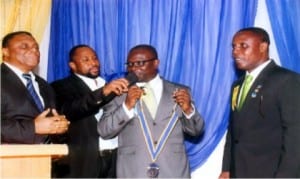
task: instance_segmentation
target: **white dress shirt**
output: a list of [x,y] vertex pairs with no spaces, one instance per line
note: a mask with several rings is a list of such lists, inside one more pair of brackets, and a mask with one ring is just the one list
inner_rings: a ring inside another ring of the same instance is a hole
[[[250,88],[248,89],[250,89],[255,80],[263,70],[272,60],[270,59],[266,61],[257,67],[249,73],[250,72],[246,71],[246,75],[251,75],[253,78],[250,84]],[[241,96],[241,92],[239,95],[238,101],[240,101]],[[242,91],[244,87],[244,86],[243,84],[241,90]]]
[[[157,104],[159,105],[162,96],[163,88],[163,82],[158,73],[152,80],[148,82],[148,83],[152,89],[155,97],[156,99]],[[134,109],[128,110],[128,109],[125,104],[125,101],[122,105],[123,108],[125,112],[130,118],[134,117]],[[192,105],[193,109],[192,113],[188,115],[184,113],[183,113],[189,120],[195,113],[195,108],[193,104]],[[145,86],[145,82],[140,82],[135,84],[138,86],[141,87]]]
[[[103,78],[99,77],[98,77],[94,79],[90,78],[77,74],[76,74],[78,77],[82,79],[89,88],[93,91],[104,86],[106,82]],[[99,150],[110,150],[114,149],[118,147],[118,137],[117,137],[110,139],[106,140],[102,139],[99,135]],[[96,115],[95,113],[95,118],[99,121],[103,113],[103,110],[101,109],[99,109],[99,111]]]
[[[4,63],[15,73],[22,82],[26,88],[27,82],[27,81],[22,75],[25,73],[23,72],[19,69],[14,66],[9,64],[10,63],[2,62]],[[31,71],[27,74],[30,74],[32,81],[34,89],[43,105],[44,107],[44,100],[41,95],[40,93],[39,86],[35,79],[35,75]]]

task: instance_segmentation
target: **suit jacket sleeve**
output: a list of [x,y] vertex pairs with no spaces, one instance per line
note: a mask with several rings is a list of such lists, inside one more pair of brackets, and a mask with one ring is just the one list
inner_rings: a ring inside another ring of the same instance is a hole
[[[231,152],[231,127],[230,123],[231,121],[229,120],[228,128],[227,132],[226,137],[224,148],[223,156],[222,167],[222,172],[229,172],[230,170]],[[232,103],[236,103],[236,100],[235,98],[234,100],[232,99],[236,97],[233,97],[234,94],[233,90],[235,86],[237,86],[238,83],[241,83],[239,82],[237,82],[233,84],[231,88],[231,96],[230,94],[232,101],[231,99],[231,105],[229,106],[233,106],[233,104]],[[231,119],[231,116],[228,118]],[[236,104],[234,106],[235,109]],[[232,108],[231,110],[233,110]],[[232,114],[232,111],[231,112]]]
[[[14,73],[3,64],[1,66],[1,73],[2,77],[1,84],[1,143],[25,143],[29,144],[38,143],[42,143],[45,139],[47,135],[41,135],[35,134],[34,120],[40,113],[37,108],[30,96],[26,88]],[[54,92],[47,82],[36,75],[36,79],[39,85],[40,92],[44,100],[45,105],[45,109],[50,108],[55,108]]]
[[278,168],[277,172],[276,177],[283,178],[291,176],[300,176],[300,148],[299,150],[300,142],[300,100],[300,78],[298,74],[297,76],[287,79],[284,87],[279,98],[279,106],[281,113],[283,134],[282,136],[283,140],[283,144],[281,154],[281,161]]
[[182,111],[181,112],[182,116],[181,114],[180,119],[182,123],[184,133],[190,136],[194,136],[195,137],[200,135],[204,127],[204,121],[197,109],[195,107],[195,112],[193,116],[189,119],[184,115]]
[[105,103],[103,99],[102,87],[92,92],[78,77],[71,76],[73,77],[68,78],[65,80],[57,81],[51,84],[54,89],[56,93],[57,105],[61,113],[66,115],[68,119],[72,121],[79,120],[87,116],[96,114],[99,110]]
[[231,153],[231,133],[230,126],[229,126],[226,136],[226,140],[224,148],[223,158],[222,167],[222,172],[227,172],[227,171],[229,172],[230,171],[230,167]]
[[104,112],[98,124],[97,129],[98,127],[98,132],[102,138],[107,139],[113,138],[113,137],[117,136],[120,131],[124,128],[131,119],[127,115],[123,108],[122,103],[123,105],[123,100],[121,100],[125,98],[125,95],[124,95],[120,97],[117,97],[112,101],[103,107]]
[[[183,131],[185,134],[192,137],[196,137],[200,135],[204,128],[204,121],[201,115],[198,111],[195,105],[192,100],[194,109],[194,113],[191,118],[188,119],[184,114],[182,110],[178,105],[177,108],[177,113],[181,115],[179,115],[179,120],[180,120],[182,125]],[[168,81],[165,81],[164,86],[165,84],[165,88],[170,88],[172,92],[179,88],[183,88],[187,90],[191,95],[191,91],[189,87],[180,84],[172,83],[173,82],[169,83]]]

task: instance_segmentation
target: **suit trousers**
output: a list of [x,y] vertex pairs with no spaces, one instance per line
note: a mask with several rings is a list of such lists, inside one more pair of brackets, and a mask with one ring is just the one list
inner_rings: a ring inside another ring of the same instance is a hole
[[99,151],[100,165],[100,169],[99,178],[116,178],[116,167],[117,153],[117,149],[113,149],[115,150],[107,150]]

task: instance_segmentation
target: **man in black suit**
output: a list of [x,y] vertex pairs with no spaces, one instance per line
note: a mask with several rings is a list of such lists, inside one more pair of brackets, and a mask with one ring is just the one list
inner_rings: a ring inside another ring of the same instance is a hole
[[[223,169],[220,178],[299,178],[300,176],[300,85],[300,75],[276,65],[273,60],[269,58],[269,46],[270,42],[269,37],[266,31],[260,28],[253,27],[242,29],[234,35],[232,46],[232,54],[238,69],[246,71],[245,75],[232,84],[231,116],[226,140],[223,161]],[[250,86],[244,101],[243,100],[242,94],[246,86]],[[247,75],[251,75],[249,83],[243,82]]]
[[[50,143],[48,134],[60,134],[65,132],[68,128],[69,122],[64,115],[59,115],[55,109],[55,97],[54,92],[50,85],[43,79],[31,71],[38,65],[40,58],[39,46],[33,36],[29,32],[23,31],[18,31],[7,34],[3,39],[2,44],[3,63],[1,65],[1,143],[18,143],[29,144]],[[31,93],[34,91],[35,97],[32,97],[30,91],[25,87],[30,84]],[[23,76],[25,73],[27,78],[32,79],[31,82]],[[38,100],[38,104],[34,102]]]
[[127,90],[128,82],[127,80],[123,78],[115,80],[109,83],[105,84],[105,80],[99,77],[100,71],[100,64],[96,53],[92,48],[87,45],[77,45],[72,48],[69,53],[69,66],[72,72],[72,74],[64,79],[53,82],[52,85],[56,91],[58,104],[60,111],[66,115],[71,122],[70,128],[67,134],[67,142],[69,146],[69,162],[68,162],[70,173],[63,177],[74,177],[86,178],[114,178],[116,175],[115,167],[116,159],[117,138],[111,146],[108,146],[104,149],[102,145],[104,143],[113,142],[100,140],[100,150],[99,147],[99,135],[97,131],[97,120],[99,120],[102,112],[102,106],[106,104],[105,98],[112,93],[119,95]]

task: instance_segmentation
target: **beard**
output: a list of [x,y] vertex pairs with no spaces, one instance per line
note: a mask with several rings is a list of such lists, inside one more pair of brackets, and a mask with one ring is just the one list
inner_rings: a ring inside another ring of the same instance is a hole
[[99,76],[99,73],[95,74],[93,74],[89,72],[89,74],[88,72],[85,76],[90,78],[95,79]]

